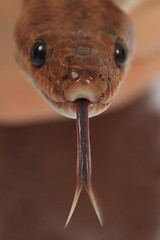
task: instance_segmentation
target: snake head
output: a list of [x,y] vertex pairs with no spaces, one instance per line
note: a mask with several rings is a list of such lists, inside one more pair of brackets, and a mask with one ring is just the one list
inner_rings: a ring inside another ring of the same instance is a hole
[[71,118],[76,118],[76,113],[75,100],[82,98],[89,100],[89,117],[95,116],[106,110],[112,101],[129,67],[133,55],[134,45],[133,29],[129,18],[119,9],[113,3],[102,3],[100,6],[99,2],[94,0],[92,8],[85,1],[77,4],[73,13],[70,7],[68,11],[63,5],[64,1],[60,0],[58,4],[57,1],[44,2],[38,1],[33,1],[32,5],[28,3],[20,20],[17,25],[15,34],[16,38],[16,58],[27,77],[41,94],[57,112]]

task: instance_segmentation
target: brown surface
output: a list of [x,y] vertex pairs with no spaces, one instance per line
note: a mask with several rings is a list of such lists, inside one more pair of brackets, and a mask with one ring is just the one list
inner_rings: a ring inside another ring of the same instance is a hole
[[87,195],[83,192],[73,217],[67,230],[64,230],[64,225],[67,217],[74,192],[76,180],[75,172],[76,164],[76,140],[75,121],[58,122],[18,127],[0,127],[0,239],[5,240],[49,240],[53,239],[58,240],[62,239],[87,240],[104,240],[108,239],[115,240],[156,240],[160,238],[159,234],[160,222],[160,147],[160,115],[151,109],[148,104],[150,97],[145,97],[127,109],[90,120],[93,166],[93,183],[98,197],[101,204],[102,214],[104,218],[104,228],[100,227]]

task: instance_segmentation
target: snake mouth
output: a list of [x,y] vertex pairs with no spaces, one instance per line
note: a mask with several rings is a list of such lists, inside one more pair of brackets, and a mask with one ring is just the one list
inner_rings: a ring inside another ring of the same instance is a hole
[[27,78],[36,89],[37,91],[55,111],[64,116],[68,118],[75,119],[76,119],[76,101],[79,99],[86,99],[88,102],[88,117],[90,118],[98,115],[102,113],[109,107],[117,89],[118,84],[115,85],[117,86],[112,87],[111,83],[108,81],[94,80],[96,81],[92,82],[88,79],[84,79],[84,81],[77,81],[71,84],[70,85],[67,89],[63,89],[63,87],[61,92],[54,93],[53,88],[54,90],[54,87],[50,85],[46,84],[46,79],[41,79],[41,81],[36,81],[24,71],[23,72]]
[[[106,94],[107,87],[99,88],[93,83],[83,85],[79,83],[75,83],[70,86],[64,93],[64,94],[63,98],[57,98],[55,97],[57,96],[50,95],[42,89],[40,90],[41,94],[44,98],[51,106],[54,110],[64,116],[69,118],[76,119],[76,101],[79,99],[86,99],[88,102],[88,114],[89,118],[100,114],[106,110],[109,106],[111,102],[111,94],[107,97]],[[63,99],[63,101],[59,100]]]
[[55,111],[68,118],[75,119],[76,119],[76,101],[79,99],[84,99],[88,100],[88,114],[89,118],[96,116],[102,113],[108,108],[111,103],[111,100],[106,102],[107,103],[93,102],[91,101],[86,98],[82,98],[80,97],[71,102],[70,101],[62,102],[56,102],[50,97],[45,93],[42,90],[41,94],[43,97]]

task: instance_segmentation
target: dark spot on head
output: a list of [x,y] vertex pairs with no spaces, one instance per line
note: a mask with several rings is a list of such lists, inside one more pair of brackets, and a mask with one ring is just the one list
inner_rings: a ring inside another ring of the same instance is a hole
[[104,81],[104,78],[102,74],[99,74],[99,78],[103,81]]
[[69,76],[67,75],[69,74],[66,74],[62,76],[61,79],[62,80],[67,80]]

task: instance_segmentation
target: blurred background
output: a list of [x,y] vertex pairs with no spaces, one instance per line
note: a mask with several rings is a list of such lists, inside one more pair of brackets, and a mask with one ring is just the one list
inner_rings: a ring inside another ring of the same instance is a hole
[[87,195],[83,192],[68,229],[63,228],[72,202],[76,181],[76,124],[74,120],[69,120],[54,112],[48,105],[37,93],[21,74],[14,60],[14,26],[20,14],[22,1],[18,0],[11,1],[7,0],[0,0],[0,128],[0,239],[5,240],[29,240],[73,239],[128,240],[160,240],[160,30],[159,26],[160,18],[160,0],[148,0],[130,14],[135,27],[137,49],[133,65],[126,78],[110,109],[104,114],[90,120],[90,124],[93,170],[93,184],[100,204],[104,222],[104,228],[100,227]]

